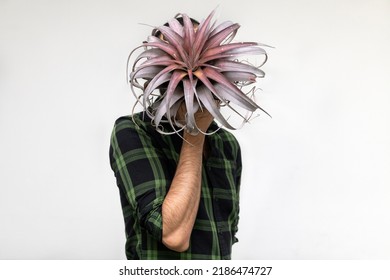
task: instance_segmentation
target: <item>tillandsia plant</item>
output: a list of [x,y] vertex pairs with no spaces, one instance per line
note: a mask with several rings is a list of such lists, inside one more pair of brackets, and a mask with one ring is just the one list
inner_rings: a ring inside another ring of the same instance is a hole
[[[259,68],[267,61],[267,53],[262,47],[267,45],[254,42],[232,42],[240,25],[227,20],[217,25],[212,21],[215,11],[214,9],[199,25],[185,14],[179,14],[165,25],[156,27],[158,34],[151,34],[143,44],[132,51],[128,60],[128,70],[130,58],[136,50],[143,48],[142,52],[136,58],[130,72],[130,85],[133,93],[137,99],[136,103],[141,103],[158,131],[162,133],[176,133],[182,129],[186,129],[190,134],[207,133],[198,129],[194,116],[197,111],[206,109],[222,126],[231,129],[235,129],[221,113],[220,108],[226,106],[243,119],[243,123],[248,121],[249,117],[242,114],[231,105],[235,104],[250,113],[259,109],[267,114],[252,98],[256,88],[253,84],[256,83],[256,79],[264,77],[264,72]],[[245,55],[261,55],[263,62],[256,66],[238,58]],[[179,108],[184,101],[186,109],[186,117],[184,123],[175,118]],[[161,122],[169,122],[174,131],[164,131]],[[252,85],[250,90],[245,93],[244,86]],[[137,88],[141,90],[141,94],[137,94]]]

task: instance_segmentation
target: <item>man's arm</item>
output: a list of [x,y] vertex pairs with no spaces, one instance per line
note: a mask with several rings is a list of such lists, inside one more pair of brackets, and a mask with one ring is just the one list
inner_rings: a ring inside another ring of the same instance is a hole
[[[188,249],[189,245],[189,241],[197,213],[199,205],[201,191],[202,163],[205,135],[201,133],[195,136],[189,134],[184,132],[184,139],[176,172],[169,190],[162,205],[162,222],[163,226],[162,239],[163,244],[172,250],[182,252]],[[195,113],[196,122],[201,131],[206,131],[213,119],[209,112],[205,111]]]

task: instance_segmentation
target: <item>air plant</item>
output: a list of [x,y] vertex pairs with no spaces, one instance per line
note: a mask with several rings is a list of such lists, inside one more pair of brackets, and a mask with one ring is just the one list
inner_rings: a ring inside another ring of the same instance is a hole
[[[262,78],[266,74],[259,68],[267,61],[267,53],[262,47],[267,45],[254,42],[232,42],[240,26],[228,20],[217,25],[211,21],[216,11],[212,11],[198,26],[185,14],[179,14],[169,21],[167,25],[156,27],[161,36],[150,35],[142,45],[133,50],[129,56],[128,65],[131,57],[136,50],[143,48],[142,52],[136,58],[130,72],[130,85],[133,93],[137,99],[137,103],[141,103],[158,131],[162,133],[175,133],[185,128],[190,134],[207,133],[198,129],[194,115],[199,110],[208,110],[220,125],[229,129],[235,129],[221,113],[220,107],[225,106],[231,109],[243,119],[243,123],[247,122],[249,118],[241,113],[232,106],[232,103],[251,113],[259,109],[267,114],[252,98],[256,87],[252,87],[257,78]],[[265,60],[257,67],[243,60],[238,59],[245,55],[261,55]],[[179,122],[176,117],[179,107],[184,101],[186,108],[186,116],[185,123]],[[161,126],[161,122],[169,122],[174,131],[166,132]],[[252,85],[251,90],[245,93],[244,86]],[[177,17],[182,17],[183,25],[178,21]],[[136,88],[141,89],[141,94],[136,93]]]

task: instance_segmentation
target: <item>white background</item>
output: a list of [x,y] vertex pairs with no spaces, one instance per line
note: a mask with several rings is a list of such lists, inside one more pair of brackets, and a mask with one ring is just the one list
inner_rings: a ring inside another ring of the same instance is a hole
[[134,100],[126,83],[125,68],[128,53],[142,42],[151,31],[150,27],[138,24],[161,25],[178,12],[184,12],[197,19],[202,19],[219,4],[218,19],[240,22],[239,40],[258,41],[277,47],[269,50],[270,59],[264,67],[267,76],[259,83],[263,90],[258,97],[259,103],[272,115],[272,119],[262,115],[235,133],[242,145],[244,170],[242,182],[239,242],[233,249],[233,259],[390,259],[390,81],[390,0],[329,0],[269,1],[257,0],[223,1],[145,1],[73,0],[61,1],[39,0],[0,0],[0,259],[124,259],[124,228],[119,198],[114,176],[109,165],[108,152],[111,130],[116,117],[130,114]]

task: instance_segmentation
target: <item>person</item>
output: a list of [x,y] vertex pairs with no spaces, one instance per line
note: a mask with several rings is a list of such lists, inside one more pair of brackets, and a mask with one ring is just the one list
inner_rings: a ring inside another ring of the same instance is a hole
[[[109,153],[111,167],[114,173],[119,191],[125,226],[126,238],[125,250],[127,259],[231,259],[233,244],[238,241],[236,235],[238,230],[240,189],[242,168],[241,150],[238,141],[232,133],[217,125],[213,117],[218,116],[214,110],[212,115],[206,108],[200,106],[194,115],[195,123],[200,133],[194,133],[186,129],[180,129],[180,124],[184,124],[189,116],[185,102],[183,100],[173,121],[168,121],[166,114],[157,126],[150,114],[150,109],[154,104],[140,112],[118,118],[115,122],[111,137]],[[172,125],[178,125],[176,133],[166,134],[160,132],[172,130]],[[154,30],[152,36],[162,36],[159,30]],[[164,98],[163,94],[159,97]]]

